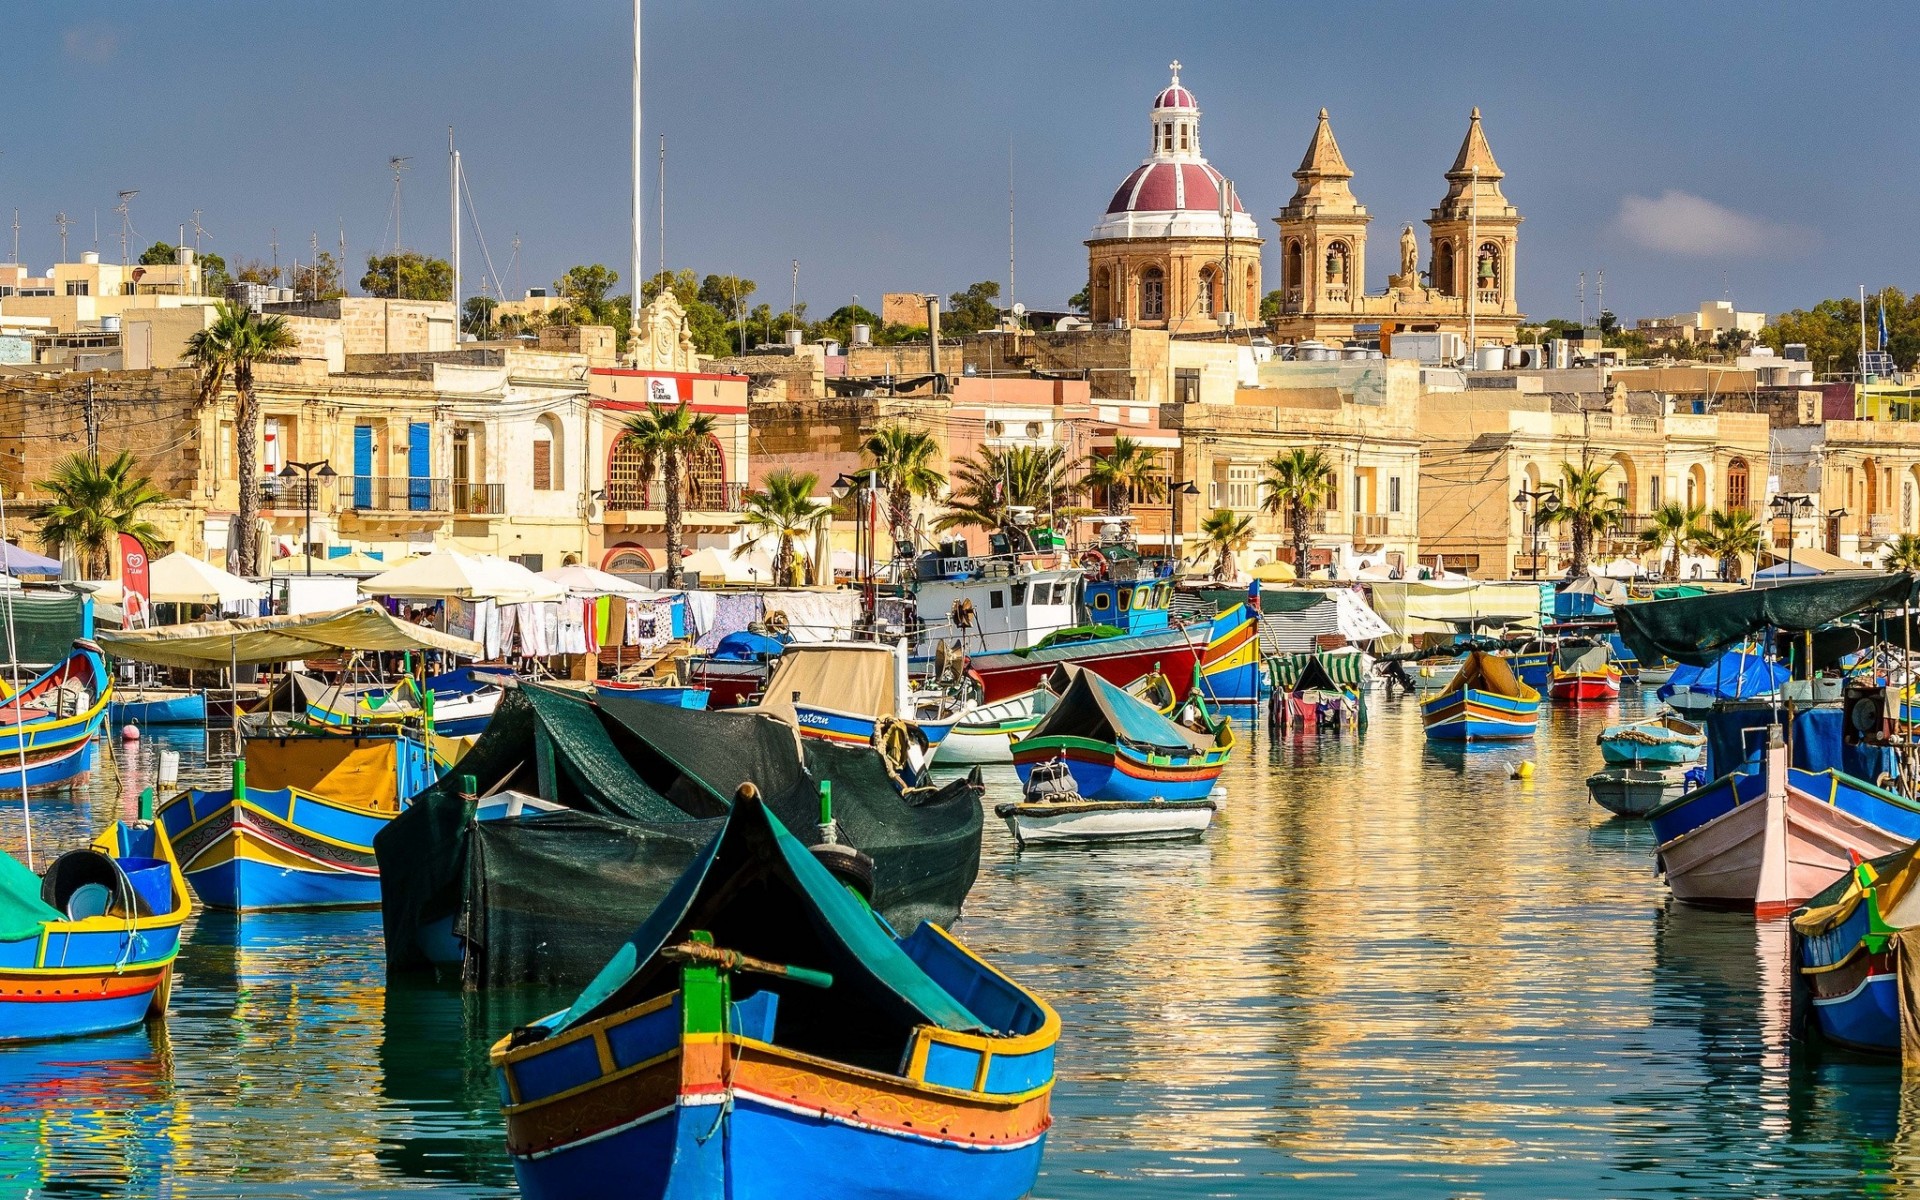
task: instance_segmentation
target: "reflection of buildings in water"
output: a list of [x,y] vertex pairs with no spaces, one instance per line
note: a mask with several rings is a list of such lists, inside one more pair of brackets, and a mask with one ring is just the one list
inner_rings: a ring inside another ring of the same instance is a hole
[[9,1046],[0,1057],[0,1178],[20,1186],[22,1195],[65,1193],[143,1197],[162,1195],[172,1176],[176,1139],[187,1127],[185,1108],[172,1083],[172,1058],[164,1024],[157,1023],[147,1028],[92,1038]]

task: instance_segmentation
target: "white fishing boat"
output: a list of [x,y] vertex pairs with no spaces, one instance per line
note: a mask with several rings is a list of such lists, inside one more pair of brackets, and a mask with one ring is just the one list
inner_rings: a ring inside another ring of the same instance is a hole
[[1022,848],[1030,845],[1193,840],[1205,835],[1217,808],[1215,800],[1089,801],[1080,795],[1064,760],[1033,767],[1021,802],[997,805],[995,810]]

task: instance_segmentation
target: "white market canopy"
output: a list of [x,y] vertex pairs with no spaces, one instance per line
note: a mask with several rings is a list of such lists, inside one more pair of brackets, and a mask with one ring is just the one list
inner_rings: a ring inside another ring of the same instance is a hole
[[489,599],[508,604],[561,599],[566,590],[507,560],[488,556],[474,557],[446,547],[403,563],[365,581],[360,589],[369,595],[416,599]]
[[385,651],[440,650],[466,658],[481,658],[485,649],[477,642],[401,621],[371,603],[331,611],[293,616],[253,617],[134,630],[97,630],[96,639],[108,653],[126,659],[192,669],[223,667],[233,664],[273,663],[332,654],[339,651]]
[[181,552],[176,551],[150,563],[149,586],[150,600],[155,603],[226,605],[264,599],[265,591],[252,582]]
[[575,596],[596,596],[607,595],[643,599],[656,598],[662,594],[634,582],[586,565],[577,564],[553,568],[537,573],[539,578],[559,585]]

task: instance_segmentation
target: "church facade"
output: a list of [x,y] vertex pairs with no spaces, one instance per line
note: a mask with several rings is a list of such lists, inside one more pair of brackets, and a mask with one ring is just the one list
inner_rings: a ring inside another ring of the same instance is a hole
[[1351,192],[1352,171],[1345,163],[1323,108],[1307,152],[1294,176],[1297,192],[1276,217],[1281,265],[1280,312],[1269,324],[1276,339],[1290,344],[1314,339],[1331,345],[1378,340],[1388,350],[1395,333],[1447,332],[1477,346],[1514,343],[1522,317],[1515,298],[1514,269],[1520,216],[1501,191],[1502,172],[1492,154],[1476,107],[1458,154],[1445,176],[1448,190],[1427,218],[1427,269],[1421,270],[1419,240],[1410,224],[1400,231],[1396,272],[1388,275],[1384,292],[1366,292],[1366,234],[1372,217]]

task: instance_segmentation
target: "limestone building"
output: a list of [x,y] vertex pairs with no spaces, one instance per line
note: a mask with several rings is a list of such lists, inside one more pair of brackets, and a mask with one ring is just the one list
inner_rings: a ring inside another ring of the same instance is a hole
[[1261,286],[1259,230],[1234,194],[1232,184],[1200,153],[1198,100],[1180,83],[1178,62],[1172,63],[1172,82],[1155,97],[1150,116],[1150,153],[1121,183],[1089,240],[1089,314],[1095,323],[1123,322],[1143,328],[1199,333],[1256,323]]
[[1292,343],[1314,340],[1335,344],[1378,339],[1388,351],[1395,332],[1451,332],[1478,345],[1512,344],[1521,318],[1514,292],[1514,265],[1520,216],[1501,191],[1502,172],[1492,154],[1475,107],[1464,140],[1446,177],[1447,191],[1427,219],[1428,268],[1420,269],[1420,244],[1411,224],[1402,228],[1398,239],[1397,271],[1389,273],[1384,293],[1366,292],[1367,233],[1372,216],[1350,190],[1353,176],[1332,133],[1327,111],[1322,109],[1306,154],[1294,175],[1297,191],[1276,218],[1282,266],[1280,315],[1270,324],[1277,339]]

